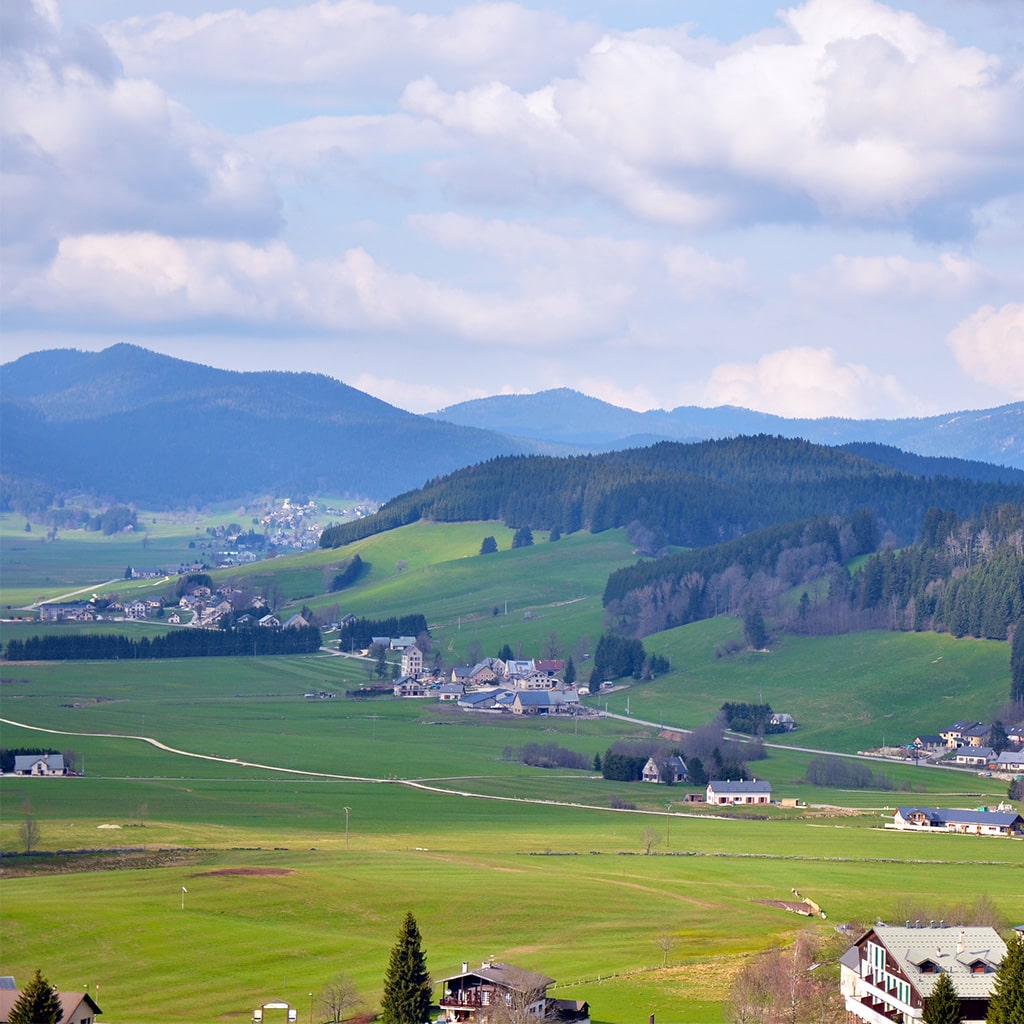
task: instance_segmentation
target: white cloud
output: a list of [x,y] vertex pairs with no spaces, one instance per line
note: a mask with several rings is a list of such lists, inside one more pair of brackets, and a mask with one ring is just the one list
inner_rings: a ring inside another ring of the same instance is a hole
[[1007,303],[999,309],[988,306],[983,307],[956,327],[947,337],[947,341],[964,373],[969,377],[985,384],[1013,399],[1024,399],[1024,303]]
[[868,417],[882,414],[897,404],[906,409],[906,400],[894,377],[877,375],[863,365],[839,362],[833,350],[796,347],[766,354],[755,362],[721,364],[715,368],[704,392],[704,402],[709,405],[734,405],[790,417],[817,418],[829,416]]
[[[710,55],[681,44],[679,32],[608,36],[580,60],[578,74],[526,94],[497,80],[450,93],[429,78],[410,84],[402,100],[407,112],[432,119],[485,149],[495,163],[517,161],[527,179],[591,189],[640,218],[691,227],[737,218],[806,217],[812,209],[825,218],[900,222],[927,215],[932,205],[979,201],[1008,187],[1013,167],[1020,176],[1024,123],[1022,85],[985,52],[960,46],[915,16],[869,0],[813,0],[781,14],[789,33],[752,36]],[[454,160],[441,170],[457,183],[460,167]]]
[[326,0],[292,7],[266,7],[254,13],[235,8],[189,18],[169,12],[108,25],[104,33],[130,73],[165,80],[271,85],[288,90],[329,85],[331,102],[339,97],[395,96],[409,79],[433,73],[456,85],[495,79],[526,86],[572,68],[572,55],[586,49],[596,37],[597,28],[513,3],[479,3],[464,5],[445,15],[405,14],[399,7],[360,0]]
[[24,0],[13,0],[4,20],[8,34],[0,61],[0,145],[4,153],[1,199],[5,210],[5,243],[42,250],[64,235],[111,230],[155,230],[168,233],[258,237],[278,228],[278,199],[264,176],[244,151],[220,133],[204,126],[150,82],[123,78],[111,52],[99,37],[84,30],[64,33],[52,10],[33,7]]
[[916,301],[923,297],[945,297],[973,292],[990,280],[991,275],[977,263],[956,253],[946,251],[936,261],[912,260],[902,255],[880,256],[861,256],[835,255],[826,266],[810,274],[803,273],[792,275],[791,285],[796,292],[802,294],[846,294],[862,298],[877,298],[890,297]]

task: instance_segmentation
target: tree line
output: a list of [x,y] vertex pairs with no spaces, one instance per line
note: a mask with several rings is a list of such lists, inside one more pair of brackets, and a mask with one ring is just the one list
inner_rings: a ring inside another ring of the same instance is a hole
[[321,547],[332,548],[423,519],[445,522],[499,520],[514,529],[527,527],[567,534],[585,529],[594,532],[635,524],[651,554],[667,545],[706,546],[771,526],[816,516],[850,515],[858,508],[870,507],[901,544],[912,540],[928,507],[947,507],[966,517],[999,503],[1024,502],[1024,484],[941,476],[916,476],[843,450],[785,438],[761,435],[689,444],[665,442],[646,448],[574,457],[504,456],[458,471],[391,499],[373,516],[328,528],[321,536]]
[[366,618],[357,618],[341,625],[339,646],[341,650],[364,649],[370,648],[374,637],[390,637],[407,636],[418,637],[429,633],[426,616],[420,613],[376,619]]
[[310,625],[304,627],[276,629],[258,627],[223,630],[193,629],[174,630],[162,636],[133,639],[121,634],[51,634],[23,639],[12,639],[5,645],[4,656],[7,661],[110,660],[143,660],[172,658],[307,654],[316,652],[321,646],[321,634],[318,627]]

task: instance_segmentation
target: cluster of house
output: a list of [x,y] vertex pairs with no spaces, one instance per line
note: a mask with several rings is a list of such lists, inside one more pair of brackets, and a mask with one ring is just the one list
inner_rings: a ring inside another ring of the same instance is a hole
[[923,924],[908,921],[901,927],[879,923],[866,931],[840,959],[840,988],[850,1020],[879,1024],[922,1020],[929,1000],[940,977],[947,974],[960,1000],[962,1024],[984,1024],[993,992],[999,966],[1006,954],[1006,944],[992,927],[947,927],[944,922]]
[[386,643],[390,648],[401,652],[400,677],[393,685],[394,696],[406,698],[434,698],[445,703],[454,703],[465,711],[523,714],[572,714],[581,712],[580,692],[574,684],[564,682],[565,661],[558,659],[503,660],[487,657],[473,666],[459,666],[444,674],[429,672],[424,668],[424,656],[413,638],[374,638],[375,643]]
[[[60,1020],[61,1024],[94,1024],[95,1016],[103,1012],[87,991],[58,991],[62,1013]],[[12,976],[0,976],[0,1024],[6,1024],[21,994]]]
[[935,735],[922,734],[916,737],[909,748],[915,756],[925,756],[934,761],[940,760],[968,767],[1013,774],[1024,771],[1024,722],[1004,727],[1009,748],[999,753],[988,745],[991,739],[992,727],[974,720],[963,720],[955,722]]

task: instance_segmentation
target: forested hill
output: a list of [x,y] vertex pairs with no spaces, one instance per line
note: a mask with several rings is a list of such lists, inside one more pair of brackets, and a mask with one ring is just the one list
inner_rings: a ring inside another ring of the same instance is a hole
[[503,520],[509,527],[553,530],[558,533],[628,527],[641,551],[655,554],[666,545],[697,547],[723,542],[770,526],[818,516],[849,515],[860,509],[871,509],[881,528],[903,544],[915,538],[928,508],[939,507],[968,517],[996,504],[1024,502],[1024,483],[974,481],[959,477],[913,475],[852,453],[803,441],[762,435],[690,444],[663,442],[647,448],[567,458],[537,456],[497,458],[431,482],[427,487],[393,498],[374,516],[324,531],[322,547],[334,547],[424,518],[442,521]]
[[67,350],[36,352],[4,365],[0,422],[4,503],[28,513],[34,499],[44,507],[56,492],[75,490],[150,507],[183,507],[258,493],[332,493],[382,500],[437,475],[500,454],[552,449],[518,442],[484,430],[438,422],[403,411],[322,374],[225,371],[157,354],[133,345],[121,344],[96,353]]

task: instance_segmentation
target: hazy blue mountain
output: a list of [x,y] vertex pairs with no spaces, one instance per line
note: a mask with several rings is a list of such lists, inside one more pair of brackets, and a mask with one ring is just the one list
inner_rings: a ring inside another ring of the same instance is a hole
[[55,490],[83,490],[108,498],[155,506],[182,506],[259,493],[329,492],[383,499],[459,468],[499,455],[551,450],[549,445],[512,440],[482,429],[442,423],[403,411],[327,376],[305,373],[224,371],[161,355],[122,343],[97,353],[63,350],[33,353],[3,366],[0,411],[0,471],[10,476],[32,478]]
[[927,456],[960,458],[1024,469],[1024,401],[986,410],[956,412],[921,418],[855,420],[841,418],[791,419],[729,406],[705,408],[691,406],[637,413],[564,388],[527,395],[498,396],[456,404],[432,414],[434,418],[457,424],[471,424],[521,438],[544,439],[593,452],[650,443],[660,440],[698,441],[761,433],[800,438],[823,444],[876,443]]

